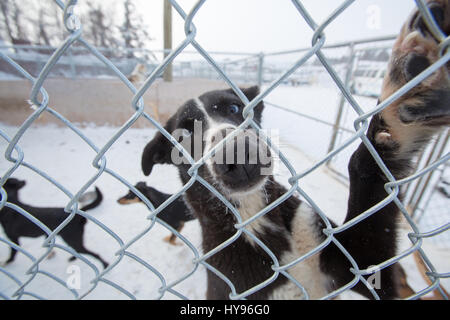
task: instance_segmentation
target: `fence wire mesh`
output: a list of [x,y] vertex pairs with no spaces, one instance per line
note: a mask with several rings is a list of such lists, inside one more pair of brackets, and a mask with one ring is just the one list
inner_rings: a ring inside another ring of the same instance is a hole
[[[449,277],[449,271],[438,271],[422,246],[423,240],[446,233],[450,227],[450,222],[428,229],[421,229],[411,216],[406,206],[399,198],[400,188],[418,179],[444,165],[450,157],[449,153],[443,154],[412,175],[401,180],[395,179],[365,135],[371,116],[384,109],[449,61],[448,38],[438,29],[423,0],[417,0],[416,4],[436,38],[440,41],[442,49],[441,58],[372,110],[365,112],[353,96],[355,87],[349,86],[348,79],[343,78],[323,52],[326,42],[325,32],[332,22],[355,1],[343,1],[321,25],[317,23],[300,1],[292,0],[292,7],[314,32],[309,49],[299,51],[296,62],[265,87],[257,97],[249,101],[237,84],[228,74],[225,66],[218,63],[196,39],[197,32],[193,20],[207,0],[199,0],[187,14],[175,0],[170,1],[173,8],[184,21],[185,39],[160,62],[140,87],[136,88],[118,68],[96,48],[84,39],[82,24],[74,12],[77,0],[62,1],[56,0],[56,4],[60,7],[65,27],[69,34],[46,62],[36,78],[32,76],[6,53],[0,51],[0,57],[31,83],[30,101],[36,108],[12,137],[0,129],[0,135],[7,145],[4,157],[10,164],[9,170],[1,173],[0,186],[13,175],[19,167],[25,167],[45,179],[69,198],[64,210],[69,214],[67,219],[52,231],[27,211],[9,202],[7,192],[1,188],[0,208],[8,207],[25,217],[45,232],[44,253],[36,256],[8,239],[0,236],[0,241],[17,250],[31,261],[25,278],[9,271],[7,266],[0,267],[0,276],[16,284],[16,290],[12,293],[0,292],[2,299],[45,298],[45,288],[41,292],[29,289],[37,276],[44,276],[67,290],[75,299],[83,299],[99,287],[108,286],[132,299],[137,297],[120,282],[107,278],[125,258],[135,261],[161,281],[157,298],[162,299],[169,293],[184,300],[190,298],[177,290],[176,286],[189,278],[201,267],[208,269],[224,281],[231,289],[230,299],[243,299],[267,286],[281,276],[286,277],[302,290],[306,299],[310,296],[301,284],[288,273],[289,269],[316,254],[333,242],[352,264],[353,281],[321,298],[330,300],[361,282],[366,285],[375,298],[380,298],[364,277],[398,262],[416,252],[426,264],[428,271],[427,275],[431,283],[408,298],[413,299],[423,296],[439,287],[441,280]],[[189,46],[193,47],[245,104],[243,113],[245,120],[238,128],[250,126],[263,133],[253,118],[253,108],[294,73],[300,74],[306,62],[316,57],[342,95],[343,99],[358,115],[353,130],[346,129],[346,136],[330,146],[328,153],[308,169],[298,173],[284,154],[266,137],[270,146],[290,173],[290,188],[284,195],[247,220],[243,220],[237,208],[198,174],[198,170],[214,153],[236,134],[229,135],[199,160],[195,161],[176,139],[171,136],[160,123],[145,111],[143,95],[173,60]],[[134,113],[114,134],[104,145],[97,145],[72,122],[49,106],[50,97],[44,86],[46,80],[59,60],[74,44],[81,45],[100,61],[129,89],[133,96],[130,106]],[[388,196],[380,203],[345,224],[334,228],[325,213],[299,184],[302,179],[341,153],[354,141],[363,142],[369,150],[389,181],[385,186]],[[192,178],[161,205],[156,207],[123,176],[108,167],[108,151],[138,119],[144,119],[159,130],[189,161],[191,166],[188,172]],[[22,137],[43,112],[50,115],[77,135],[96,154],[91,163],[95,172],[76,193],[71,193],[65,185],[40,168],[25,160],[26,151],[20,145]],[[322,244],[283,266],[271,250],[246,227],[294,194],[300,194],[324,222],[326,239]],[[196,182],[200,183],[223,202],[236,219],[235,234],[211,251],[203,252],[193,243],[165,222],[158,218],[158,214],[174,201]],[[410,247],[390,259],[368,269],[360,269],[354,259],[334,235],[357,224],[391,201],[397,205],[412,231],[409,235]],[[123,240],[117,231],[112,229],[88,213],[81,211],[78,204],[80,197],[104,175],[108,175],[140,197],[150,210],[145,227],[130,240]],[[205,261],[244,235],[248,237],[273,259],[273,275],[265,281],[243,292],[237,292],[235,285],[218,270]],[[193,264],[190,271],[174,280],[168,281],[161,271],[145,258],[137,256],[129,248],[150,233],[157,223],[176,235],[191,250],[194,260],[185,262]],[[76,215],[82,216],[103,230],[119,248],[114,259],[105,270],[101,270],[87,258],[66,245],[57,243],[56,238],[61,231]],[[44,270],[41,266],[43,261],[55,248],[66,251],[86,264],[94,274],[88,289],[82,292],[70,288],[65,278]],[[260,74],[258,82],[264,82]]]

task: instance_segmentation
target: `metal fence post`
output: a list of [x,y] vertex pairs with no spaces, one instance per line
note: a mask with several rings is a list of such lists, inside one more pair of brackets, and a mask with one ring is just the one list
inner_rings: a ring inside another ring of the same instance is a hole
[[71,71],[72,78],[75,79],[76,77],[76,69],[71,48],[69,47],[67,51],[67,55],[69,60],[69,63]]
[[[417,211],[419,208],[422,200],[429,186],[433,176],[437,172],[433,171],[423,176],[417,180],[417,184],[412,194],[408,204],[411,210],[411,214],[413,218],[417,218]],[[441,133],[436,139],[428,156],[426,161],[425,166],[427,166],[433,163],[443,156],[450,138],[450,130],[447,130],[447,133]],[[426,208],[426,206],[423,207]]]
[[[169,0],[164,1],[163,13],[164,19],[163,23],[164,31],[163,29],[164,35],[163,33],[164,41],[164,58],[167,57],[172,49],[172,6]],[[172,72],[173,66],[171,62],[165,69],[163,73],[163,78],[165,82],[172,82],[173,78],[173,74]]]
[[264,59],[264,53],[261,52],[258,56],[258,64],[257,83],[259,87],[262,87],[263,83],[263,77]]
[[[334,126],[333,127],[332,137],[331,138],[327,153],[331,152],[334,149],[339,131],[342,119],[343,112],[346,101],[347,101],[343,94],[341,92],[340,99],[338,109]],[[355,58],[354,55],[354,43],[349,44],[349,58],[347,64],[345,77],[344,84],[346,88],[349,88],[349,84],[353,73],[353,67]],[[331,157],[326,164],[328,165],[332,161]]]

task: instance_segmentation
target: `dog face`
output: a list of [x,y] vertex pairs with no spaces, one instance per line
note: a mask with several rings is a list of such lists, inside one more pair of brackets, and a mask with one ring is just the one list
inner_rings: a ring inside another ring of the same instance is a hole
[[26,185],[26,183],[24,180],[20,180],[15,178],[9,178],[5,183],[3,187],[4,188],[8,195],[8,197],[12,197],[11,198],[15,197],[17,198],[18,191]]
[[[242,115],[244,104],[233,91],[231,89],[211,91],[184,103],[168,121],[165,128],[187,151],[196,162],[228,135],[234,131],[244,120]],[[237,135],[218,148],[214,156],[208,159],[198,172],[205,180],[229,194],[246,190],[256,187],[264,182],[268,171],[271,167],[270,153],[255,129],[246,128],[238,131]],[[154,164],[173,164],[178,166],[183,182],[188,181],[190,177],[187,172],[191,165],[180,153],[167,138],[158,132],[145,148],[142,157],[142,168],[145,175],[150,175]],[[241,90],[251,102],[260,92],[257,86]],[[260,125],[264,106],[261,101],[254,109],[254,121]]]
[[[141,202],[141,199],[134,193],[130,190],[126,195],[122,197],[117,200],[118,203],[123,205],[128,204],[137,203]],[[145,194],[145,190],[148,188],[145,182],[140,182],[135,185],[135,188],[141,192],[141,193]]]
[[13,191],[17,191],[26,185],[26,181],[17,179],[15,178],[9,178],[3,186],[7,192]]

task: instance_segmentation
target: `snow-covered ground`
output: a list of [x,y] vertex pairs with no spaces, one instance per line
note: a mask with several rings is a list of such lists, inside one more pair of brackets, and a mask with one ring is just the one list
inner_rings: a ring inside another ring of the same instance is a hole
[[[83,140],[66,127],[46,126],[33,127],[26,131],[19,144],[25,154],[25,161],[44,171],[74,194],[98,171],[90,165],[96,154]],[[326,154],[331,132],[329,127],[310,120],[305,120],[275,108],[265,107],[263,128],[279,128],[281,150],[299,173],[307,169]],[[127,179],[132,184],[142,180],[166,193],[175,193],[181,186],[175,167],[166,165],[156,165],[150,177],[144,177],[140,168],[140,159],[143,148],[155,133],[155,129],[138,129],[130,128],[106,153],[108,169]],[[116,200],[128,191],[122,183],[107,173],[103,173],[95,183],[104,194],[104,202],[98,207],[88,212],[115,233],[126,244],[146,230],[150,223],[146,218],[150,211],[142,204],[124,206],[117,204]],[[128,248],[129,252],[139,257],[161,273],[168,284],[192,272],[194,254],[190,248],[180,242],[178,246],[172,246],[162,240],[170,233],[162,226],[155,223],[154,227]],[[267,97],[268,101],[314,116],[329,122],[334,122],[339,96],[338,91],[327,88],[303,87],[296,88],[280,87]],[[344,217],[348,193],[347,187],[337,180],[322,166],[299,181],[300,185],[329,217],[340,223]],[[140,299],[150,299],[159,297],[160,280],[155,274],[132,259],[126,256],[104,277],[122,287]],[[15,177],[26,179],[28,183],[21,192],[21,198],[24,202],[38,206],[65,206],[68,201],[67,196],[50,183],[27,168],[19,167],[14,173]],[[68,262],[69,254],[57,248],[54,258],[42,261],[40,268],[63,279],[68,279],[72,264],[80,268],[81,281],[80,294],[91,288],[90,282],[95,276],[94,272],[81,261]],[[121,245],[100,227],[91,221],[86,224],[85,245],[111,263],[119,259],[115,255]],[[46,298],[55,299],[73,298],[71,294],[59,284],[44,275],[38,275],[27,287],[27,291],[34,292]],[[194,273],[173,288],[190,299],[204,299],[206,284],[205,269],[200,266]],[[97,147],[103,147],[119,128],[89,126],[80,129]],[[91,299],[119,299],[127,297],[106,283],[101,282],[86,298]],[[23,255],[19,253],[15,261],[5,268],[24,282],[27,278],[25,272],[32,262]],[[448,252],[429,246],[430,258],[440,272],[446,272],[450,269]],[[201,231],[197,221],[187,222],[182,234],[201,252]],[[38,257],[46,251],[42,246],[44,237],[37,239],[22,238],[21,246]],[[7,277],[0,273],[0,292],[9,296],[18,286]],[[343,173],[349,156],[357,145],[353,144],[341,154],[335,164]],[[281,164],[276,179],[286,185],[290,173]],[[416,274],[410,280],[414,290],[424,289],[425,284],[420,276]],[[375,100],[367,98],[358,98],[366,111],[375,105]],[[5,173],[13,164],[0,157],[0,175]],[[18,128],[0,124],[0,130],[12,137]],[[5,260],[9,253],[9,247],[0,242],[0,261]],[[351,128],[355,113],[350,112],[344,118],[344,126]],[[414,264],[409,257],[405,262],[408,270],[414,270]],[[0,153],[4,154],[7,144],[0,138]],[[175,295],[166,292],[163,299],[175,299]],[[404,237],[402,248],[409,247],[408,239]],[[100,263],[93,259],[91,261],[101,269]]]
[[[48,127],[32,128],[25,134],[20,144],[25,153],[25,160],[44,171],[66,187],[70,192],[75,193],[96,171],[91,165],[95,153],[79,138],[67,128]],[[145,179],[148,184],[155,186],[163,192],[174,193],[181,187],[175,168],[167,165],[157,165],[149,178],[143,176],[140,167],[140,158],[142,149],[155,132],[154,130],[130,129],[113,146],[107,154],[107,167],[132,183]],[[88,212],[117,234],[125,244],[144,230],[150,223],[145,219],[149,212],[143,204],[137,204],[125,206],[120,205],[115,201],[127,192],[127,187],[105,172],[95,184],[100,188],[104,195],[104,201],[99,207]],[[169,283],[190,272],[193,266],[191,262],[194,256],[186,245],[172,246],[161,240],[170,233],[157,223],[144,237],[131,246],[129,250],[160,271]],[[158,289],[161,285],[159,279],[133,260],[126,257],[105,277],[119,284],[138,297],[146,299],[158,297]],[[345,209],[346,188],[319,170],[305,179],[301,186],[309,193],[318,195],[314,199],[323,210],[343,213]],[[38,175],[25,168],[20,167],[13,176],[27,180],[27,184],[21,192],[21,198],[24,202],[39,206],[66,206],[68,199],[66,195]],[[90,250],[100,253],[105,260],[112,262],[117,258],[113,255],[119,250],[119,243],[93,223],[89,222],[86,228],[85,243]],[[206,285],[204,269],[200,268],[193,275],[175,288],[189,298],[202,299]],[[71,297],[64,289],[44,276],[38,276],[27,288],[49,298]],[[71,264],[67,262],[69,254],[57,249],[57,256],[42,263],[42,269],[55,274],[64,279],[68,278],[67,269]],[[118,129],[102,127],[82,129],[84,133],[98,146],[103,145]],[[196,220],[186,224],[182,234],[200,250],[200,229]],[[87,298],[114,298],[126,297],[110,287],[100,284]],[[19,253],[15,262],[6,268],[17,275],[23,275],[30,263],[29,259]],[[46,251],[41,247],[44,237],[37,239],[23,238],[22,246],[37,256]],[[90,268],[79,262],[73,262],[81,268],[82,280],[81,292],[89,287],[89,281],[94,275]],[[286,154],[289,159],[298,160],[300,170],[312,162],[292,147]],[[3,277],[0,283],[1,292],[11,294],[17,285]],[[0,256],[3,261],[8,256],[9,248],[3,243],[0,247]],[[17,128],[2,125],[0,129],[12,136]],[[4,172],[12,165],[5,160],[1,160],[0,171]],[[318,196],[324,194],[318,190],[326,190],[331,192],[326,199]],[[7,144],[2,140],[0,147],[3,154]],[[279,174],[286,176],[286,171],[281,169]],[[168,293],[164,298],[175,298]]]

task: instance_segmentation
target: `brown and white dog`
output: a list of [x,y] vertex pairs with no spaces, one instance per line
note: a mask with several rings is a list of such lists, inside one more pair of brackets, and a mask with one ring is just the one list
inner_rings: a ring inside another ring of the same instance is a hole
[[140,84],[145,80],[147,72],[147,66],[141,63],[138,63],[135,67],[132,72],[128,77],[128,79],[132,84],[136,86]]
[[[366,136],[397,180],[411,174],[413,158],[440,129],[450,124],[449,72],[448,64],[372,118]],[[230,281],[225,283],[213,270],[207,269],[208,284],[206,298],[211,299],[228,299],[231,294],[241,294],[267,280],[267,285],[246,297],[250,299],[299,299],[305,297],[304,293],[292,280],[273,269],[274,259],[253,239],[242,232],[234,241],[208,258],[206,262]],[[287,265],[328,240],[323,231],[327,226],[307,203],[292,196],[244,228],[250,232],[269,248],[281,266]],[[259,156],[252,158],[250,152],[242,150],[244,162],[209,161],[198,168],[198,175],[223,195],[239,212],[245,222],[288,191],[271,176],[261,172],[269,167]],[[208,92],[185,103],[167,122],[165,129],[181,141],[198,139],[200,133],[200,149],[204,155],[217,145],[216,136],[224,137],[229,129],[236,129],[244,120],[242,113],[244,104],[232,90]],[[333,235],[353,258],[359,269],[366,269],[388,260],[398,253],[396,244],[399,210],[395,203],[390,202],[378,211],[355,225]],[[426,28],[420,14],[414,12],[403,28],[395,44],[379,102],[383,101],[438,59],[439,44]],[[332,241],[323,249],[307,259],[288,268],[289,277],[296,279],[312,299],[320,298],[356,279],[351,262]],[[206,254],[239,233],[236,217],[226,205],[198,180],[184,194],[185,201],[199,221],[202,229],[203,249]],[[349,161],[350,192],[345,223],[384,200],[388,195],[384,187],[388,180],[365,145],[362,142]],[[180,154],[159,131],[145,147],[142,158],[142,168],[145,175],[149,175],[154,165],[166,163],[178,165],[181,181],[185,184],[192,178],[188,173],[191,164],[173,160]],[[381,299],[398,298],[401,273],[396,263],[379,270],[379,285],[373,288]],[[257,134],[250,129],[243,129],[220,150],[229,158],[236,161],[239,137],[243,135],[256,136],[256,141],[243,139],[244,150],[250,150],[261,142]],[[428,2],[441,31],[448,34],[450,30],[450,6],[448,0]],[[360,280],[351,288],[369,298],[374,298],[364,283]],[[261,101],[254,109],[254,121],[260,124],[264,105]],[[260,93],[257,87],[242,89],[250,101]],[[186,149],[196,161],[194,146]]]

